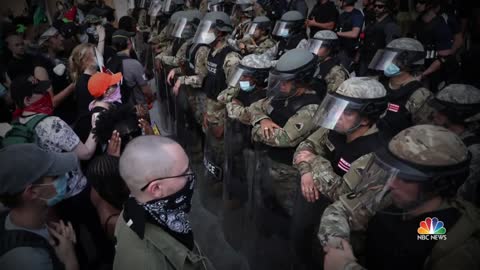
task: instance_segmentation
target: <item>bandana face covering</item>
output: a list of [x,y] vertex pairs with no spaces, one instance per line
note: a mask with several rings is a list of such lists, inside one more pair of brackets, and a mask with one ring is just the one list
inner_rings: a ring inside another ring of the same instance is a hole
[[26,107],[21,109],[17,109],[14,113],[14,117],[18,117],[19,116],[25,111],[33,112],[43,114],[52,115],[53,113],[53,104],[51,95],[47,92],[42,97],[42,98],[37,101]]
[[188,218],[188,214],[191,208],[191,202],[193,194],[193,190],[196,178],[194,174],[187,177],[187,182],[183,188],[180,191],[165,198],[151,201],[141,205],[159,224],[164,226],[176,233],[183,234],[187,234],[191,232],[191,227]]

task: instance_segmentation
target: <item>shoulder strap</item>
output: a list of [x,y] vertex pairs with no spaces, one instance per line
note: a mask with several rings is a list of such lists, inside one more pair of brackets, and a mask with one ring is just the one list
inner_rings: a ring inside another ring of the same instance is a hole
[[49,116],[50,115],[44,114],[39,114],[37,115],[36,115],[25,124],[25,126],[32,130],[34,130],[37,125],[43,120]]

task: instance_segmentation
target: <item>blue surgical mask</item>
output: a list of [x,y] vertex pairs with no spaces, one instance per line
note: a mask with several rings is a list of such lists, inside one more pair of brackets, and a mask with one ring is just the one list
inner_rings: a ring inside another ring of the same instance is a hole
[[61,201],[65,199],[67,188],[67,182],[69,178],[68,173],[62,176],[61,176],[56,179],[50,184],[39,184],[40,186],[43,185],[52,185],[54,186],[56,191],[56,195],[55,196],[51,198],[46,200],[47,204],[49,207],[53,206],[57,204]]
[[386,68],[384,71],[384,75],[388,77],[393,77],[399,74],[400,72],[400,68],[396,65],[394,63],[390,63]]
[[255,85],[251,85],[249,81],[239,81],[239,83],[240,89],[246,92],[248,92],[252,91],[255,87]]

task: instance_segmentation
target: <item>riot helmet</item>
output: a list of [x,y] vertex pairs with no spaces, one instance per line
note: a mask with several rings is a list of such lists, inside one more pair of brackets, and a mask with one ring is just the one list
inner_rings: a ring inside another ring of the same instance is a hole
[[299,11],[293,10],[289,11],[282,15],[281,19],[277,21],[272,32],[272,35],[277,37],[286,38],[290,37],[295,34],[301,31],[304,25],[305,17]]
[[230,17],[224,12],[210,12],[205,15],[203,19],[200,23],[194,37],[193,42],[199,44],[210,44],[215,41],[218,37],[217,31],[222,32],[229,33],[233,31],[233,28]]
[[309,85],[315,71],[317,62],[315,57],[308,51],[304,49],[297,48],[287,52],[280,57],[274,68],[271,69],[268,78],[268,95],[276,99],[286,99],[294,95],[299,87]]
[[398,75],[403,71],[410,71],[416,68],[424,66],[425,52],[423,45],[417,40],[410,38],[399,38],[392,41],[383,49],[379,49],[371,61],[368,68],[373,70],[382,71],[388,77],[392,77]]
[[362,126],[365,126],[364,122],[364,118],[368,119],[370,125],[374,124],[377,120],[385,114],[388,102],[387,101],[386,90],[382,84],[373,78],[365,77],[354,77],[343,82],[334,93],[328,93],[319,107],[315,115],[315,121],[321,126],[328,129],[334,130],[342,134],[350,134]]

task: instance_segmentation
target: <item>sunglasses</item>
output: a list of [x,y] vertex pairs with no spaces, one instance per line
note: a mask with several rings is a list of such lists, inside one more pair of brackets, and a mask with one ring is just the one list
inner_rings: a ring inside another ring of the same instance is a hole
[[188,167],[185,172],[179,175],[173,176],[163,177],[154,179],[148,182],[145,186],[140,189],[141,191],[145,191],[148,187],[151,184],[156,181],[161,180],[173,178],[183,177],[188,176],[192,176],[196,174]]

